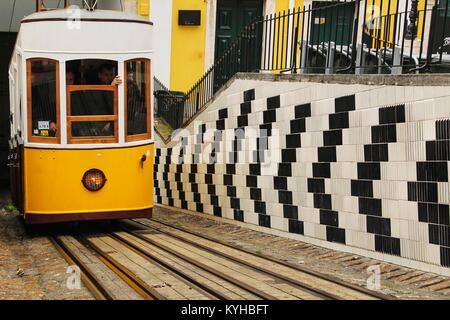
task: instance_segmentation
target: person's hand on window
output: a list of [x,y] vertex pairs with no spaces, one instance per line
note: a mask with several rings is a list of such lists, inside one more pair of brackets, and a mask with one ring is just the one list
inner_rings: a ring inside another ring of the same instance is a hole
[[123,81],[122,80],[118,74],[113,80],[111,83],[111,85],[121,85]]
[[57,131],[57,127],[55,122],[52,121],[51,123],[50,121],[49,130],[55,132]]
[[108,122],[103,128],[102,130],[103,132],[107,132],[110,131],[111,125],[112,124]]

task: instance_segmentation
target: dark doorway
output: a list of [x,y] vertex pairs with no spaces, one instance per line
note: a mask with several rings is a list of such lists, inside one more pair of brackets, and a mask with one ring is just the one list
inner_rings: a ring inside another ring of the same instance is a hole
[[432,15],[432,21],[431,30],[433,30],[430,35],[431,49],[431,54],[450,54],[450,0],[439,0]]
[[311,35],[310,42],[315,45],[321,43],[334,42],[338,45],[348,45],[352,42],[354,14],[355,7],[353,2],[343,3],[345,2],[313,1],[312,4],[313,11],[311,19]]
[[9,107],[9,81],[8,74],[9,64],[15,43],[17,33],[5,32],[0,32],[0,61],[3,61],[0,64],[0,189],[6,188],[9,183],[9,174],[7,166],[8,148],[8,142],[10,135],[10,131],[9,116],[10,112]]
[[263,10],[263,0],[218,0],[217,8],[215,52],[215,60],[221,57],[232,42],[246,26],[256,19],[261,17]]

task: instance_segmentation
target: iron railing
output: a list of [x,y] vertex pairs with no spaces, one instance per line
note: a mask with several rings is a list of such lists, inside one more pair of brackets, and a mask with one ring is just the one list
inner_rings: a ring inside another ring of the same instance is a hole
[[[446,48],[450,46],[450,13],[448,5],[436,5],[430,10],[425,2],[424,9],[411,11],[408,2],[418,0],[408,0],[404,9],[395,8],[388,4],[387,10],[378,7],[378,12],[387,12],[383,15],[376,15],[374,9],[375,0],[357,0],[329,4],[325,2],[257,18],[245,27],[224,53],[187,92],[182,102],[175,100],[166,108],[182,108],[182,126],[186,123],[205,106],[228,80],[238,72],[309,73],[322,73],[326,74],[339,73],[391,73],[396,74],[408,72],[444,71],[449,72],[450,63]],[[364,22],[359,22],[360,15],[366,18]],[[416,34],[411,34],[411,30],[417,30]]]
[[183,115],[185,98],[184,97],[184,93],[170,91],[164,84],[155,77],[154,80],[154,96],[155,100],[154,107],[154,113],[156,116],[161,118],[169,124],[173,129],[177,129],[183,125]]

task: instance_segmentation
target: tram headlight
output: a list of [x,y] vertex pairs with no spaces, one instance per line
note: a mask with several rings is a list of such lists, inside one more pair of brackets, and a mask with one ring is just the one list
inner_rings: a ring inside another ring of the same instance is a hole
[[97,169],[90,169],[84,173],[82,180],[82,182],[85,188],[90,191],[97,191],[101,189],[105,184],[107,180],[104,173],[101,170]]

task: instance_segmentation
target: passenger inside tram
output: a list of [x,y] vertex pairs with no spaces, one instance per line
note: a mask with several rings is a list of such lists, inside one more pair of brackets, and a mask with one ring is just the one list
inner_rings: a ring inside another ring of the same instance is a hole
[[[122,81],[119,76],[115,76],[117,68],[117,64],[100,60],[78,60],[79,63],[71,65],[66,77],[66,83],[69,85],[76,85],[78,81],[84,85],[102,85],[115,86],[120,85]],[[73,116],[85,116],[114,115],[115,111],[114,92],[109,90],[94,89],[96,90],[81,90],[71,91],[70,97],[71,107],[70,114]],[[72,136],[77,137],[100,136],[114,136],[114,121],[85,121],[81,122],[72,122]],[[96,74],[96,78],[94,81],[94,74]]]

